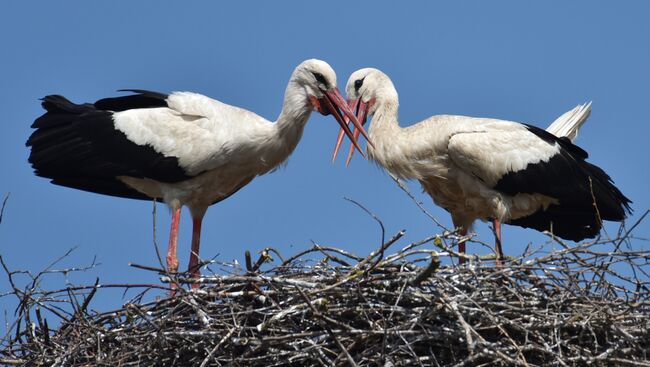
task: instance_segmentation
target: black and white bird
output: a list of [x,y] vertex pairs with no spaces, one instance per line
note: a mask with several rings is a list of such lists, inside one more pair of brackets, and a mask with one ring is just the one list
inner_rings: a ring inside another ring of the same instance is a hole
[[[552,233],[561,238],[575,241],[596,237],[602,226],[602,220],[622,221],[631,210],[631,201],[615,187],[610,177],[600,168],[586,161],[589,154],[571,142],[590,113],[590,105],[579,106],[560,117],[546,131],[531,125],[495,119],[447,115],[437,115],[405,128],[398,125],[398,94],[390,78],[378,69],[366,68],[352,73],[347,84],[348,103],[363,125],[368,117],[373,119],[368,132],[374,145],[367,147],[368,157],[398,179],[417,179],[436,204],[450,212],[453,223],[461,235],[465,235],[476,219],[493,221],[496,238],[497,259],[501,258],[501,222]],[[462,240],[459,244],[459,253],[465,253],[465,245]],[[340,138],[335,149],[335,157],[340,145]]]
[[74,104],[62,96],[52,95],[43,98],[42,106],[47,112],[35,120],[32,127],[36,129],[26,143],[32,148],[29,160],[38,176],[49,178],[55,184],[107,195],[136,199],[165,201],[171,209],[172,218],[167,259],[168,270],[175,273],[178,268],[176,249],[181,206],[189,206],[193,221],[192,243],[188,270],[194,277],[199,275],[199,246],[202,219],[208,207],[232,195],[256,177],[274,170],[289,157],[298,143],[312,111],[316,110],[324,115],[331,113],[352,139],[343,115],[354,120],[358,129],[362,128],[338,91],[335,71],[324,61],[312,59],[303,62],[294,69],[285,92],[283,108],[276,122],[270,122],[254,113],[195,93],[175,92],[169,95],[141,90],[126,90],[135,94],[120,97],[101,99],[94,103]]

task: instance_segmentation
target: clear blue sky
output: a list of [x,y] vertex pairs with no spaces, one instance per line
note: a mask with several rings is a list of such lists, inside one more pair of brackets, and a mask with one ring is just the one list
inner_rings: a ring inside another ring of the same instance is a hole
[[[0,141],[0,195],[11,194],[0,229],[0,252],[10,267],[37,271],[75,245],[79,248],[61,266],[89,265],[95,255],[101,265],[87,274],[70,276],[74,283],[92,283],[97,276],[104,283],[141,283],[158,281],[152,274],[128,267],[127,262],[157,265],[152,243],[152,203],[113,198],[55,186],[33,175],[24,143],[31,132],[30,123],[42,113],[38,99],[48,94],[62,94],[80,103],[114,95],[120,88],[138,88],[162,91],[191,90],[252,110],[272,120],[279,114],[285,86],[294,67],[306,58],[320,58],[330,63],[337,73],[340,89],[354,70],[373,65],[390,75],[400,94],[400,122],[405,126],[434,114],[459,114],[508,119],[546,127],[553,119],[581,102],[593,101],[593,112],[577,142],[590,153],[590,161],[605,169],[634,204],[635,213],[630,224],[649,207],[650,65],[650,2],[632,1],[600,5],[593,1],[501,2],[469,1],[411,5],[403,2],[371,1],[283,2],[97,2],[77,1],[55,2],[13,1],[0,4],[0,103],[2,114]],[[226,201],[210,208],[205,219],[201,257],[243,261],[243,252],[273,245],[286,255],[310,246],[312,241],[365,254],[379,245],[380,234],[376,222],[342,197],[355,198],[384,221],[389,236],[401,229],[408,230],[401,246],[439,231],[381,169],[357,157],[346,170],[342,158],[333,166],[330,161],[337,126],[332,118],[313,114],[303,138],[285,168],[257,179]],[[505,252],[519,253],[526,243],[543,243],[544,237],[531,230],[504,227]],[[179,250],[182,269],[187,266],[191,221],[184,211]],[[452,225],[447,212],[435,206],[414,182],[409,186],[442,223]],[[165,250],[169,223],[168,209],[158,205],[158,243]],[[94,308],[107,309],[122,304],[121,293],[106,291],[97,298]],[[486,224],[476,224],[481,240],[492,241]],[[61,287],[67,279],[54,275],[47,287]],[[12,311],[13,300],[0,298],[0,310]],[[636,231],[641,236],[650,236],[650,220]],[[6,278],[0,274],[0,292],[8,289]],[[616,233],[617,225],[606,226],[610,233]],[[647,242],[636,241],[637,246],[648,248]]]

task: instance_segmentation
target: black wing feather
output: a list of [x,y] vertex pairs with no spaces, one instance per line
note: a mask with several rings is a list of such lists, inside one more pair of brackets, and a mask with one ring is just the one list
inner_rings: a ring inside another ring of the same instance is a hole
[[167,107],[166,98],[167,100],[168,95],[151,91],[136,89],[123,89],[118,91],[124,91],[136,93],[132,95],[108,98],[106,98],[99,100],[94,103],[94,107],[98,110],[104,110],[118,112],[133,109],[163,107]]
[[542,230],[551,230],[560,237],[572,240],[579,240],[596,236],[602,225],[599,220],[622,221],[626,216],[626,212],[631,214],[630,201],[614,184],[611,178],[600,168],[586,161],[588,156],[587,152],[575,145],[568,139],[558,137],[542,129],[526,124],[529,131],[550,144],[560,144],[559,152],[547,161],[528,165],[525,169],[504,175],[493,188],[511,196],[520,193],[537,193],[558,199],[559,205],[552,204],[546,209],[526,217],[510,220],[510,224]]
[[128,139],[125,134],[114,127],[113,112],[122,111],[135,108],[153,108],[166,106],[166,95],[158,93],[138,90],[137,94],[120,97],[102,99],[93,104],[74,104],[62,96],[54,95],[43,97],[42,106],[47,112],[36,119],[32,127],[37,129],[28,139],[27,144],[31,149],[29,160],[37,175],[51,179],[56,184],[108,195],[140,199],[152,199],[128,186],[115,178],[121,176],[148,178],[163,182],[178,182],[191,178],[179,165],[178,158],[164,156],[149,145],[138,145]]

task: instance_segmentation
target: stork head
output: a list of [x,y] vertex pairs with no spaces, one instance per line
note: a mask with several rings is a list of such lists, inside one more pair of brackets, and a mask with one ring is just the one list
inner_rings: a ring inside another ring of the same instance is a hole
[[365,68],[356,71],[350,75],[346,85],[346,91],[348,98],[348,103],[360,104],[365,104],[367,108],[365,110],[367,114],[363,118],[371,117],[374,113],[378,104],[382,104],[388,102],[398,102],[398,94],[390,78],[380,70],[372,68]]
[[[373,68],[363,68],[352,73],[349,78],[346,85],[346,91],[348,98],[348,105],[356,114],[357,119],[364,125],[369,117],[373,116],[378,106],[388,103],[398,104],[398,94],[390,78],[380,70]],[[337,140],[333,156],[333,161],[336,157],[342,141],[343,133],[341,130]],[[351,149],[345,164],[349,164],[354,151]],[[359,137],[359,132],[354,130],[353,135]]]
[[352,143],[359,151],[363,155],[362,151],[357,140],[353,135],[348,126],[348,121],[352,121],[354,127],[362,133],[367,138],[367,134],[358,120],[347,104],[345,100],[340,93],[336,81],[336,74],[329,64],[323,61],[315,59],[310,59],[301,63],[295,70],[291,78],[290,87],[297,84],[299,88],[303,89],[312,108],[323,115],[327,115],[332,114]]

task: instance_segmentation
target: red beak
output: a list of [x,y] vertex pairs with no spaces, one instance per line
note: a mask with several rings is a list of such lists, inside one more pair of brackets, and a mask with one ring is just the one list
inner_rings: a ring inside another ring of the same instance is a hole
[[[334,149],[334,153],[332,158],[332,162],[334,163],[339,150],[343,140],[343,138],[345,131],[342,129],[340,129],[337,138],[336,144]],[[353,111],[351,112],[356,113],[358,106],[359,99],[355,100],[352,99],[347,101],[349,108]],[[354,133],[357,137],[358,139],[358,133],[355,129]],[[345,120],[346,124],[349,122]]]
[[368,136],[363,127],[347,104],[345,100],[341,95],[338,88],[333,88],[324,92],[324,97],[317,101],[321,102],[327,109],[327,111],[320,106],[315,106],[321,113],[325,114],[330,111],[341,127],[341,131],[346,134],[352,143],[353,149],[355,148],[359,151],[361,155],[365,157],[364,153],[358,143],[358,139],[359,133],[356,133],[356,138],[348,126],[348,122],[351,120],[355,130],[359,130],[368,140]]
[[[367,114],[371,100],[369,104],[360,100],[362,99],[358,99],[354,100],[349,100],[348,103],[349,107],[354,111],[356,111],[356,118],[360,121],[362,126],[366,123],[367,119]],[[344,131],[345,130],[341,129],[338,136],[334,151],[333,158],[332,160],[335,161],[337,155],[341,145],[343,137]],[[361,132],[367,139],[370,145],[374,147],[372,143],[365,132],[366,131],[355,129],[353,133],[354,139],[358,139]],[[348,156],[346,160],[346,166],[348,166],[354,153],[354,146],[351,146]]]

